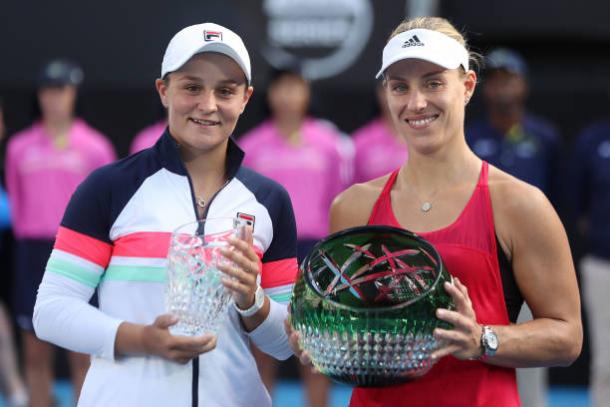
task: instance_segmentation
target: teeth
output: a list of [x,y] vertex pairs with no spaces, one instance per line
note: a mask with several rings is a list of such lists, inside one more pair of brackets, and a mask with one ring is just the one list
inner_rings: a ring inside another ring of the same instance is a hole
[[200,120],[192,118],[191,119],[192,121],[198,124],[205,125],[213,125],[217,124],[217,122],[205,120]]
[[413,120],[409,120],[409,123],[417,127],[424,126],[430,123],[436,119],[434,118],[436,117],[432,116],[424,119]]

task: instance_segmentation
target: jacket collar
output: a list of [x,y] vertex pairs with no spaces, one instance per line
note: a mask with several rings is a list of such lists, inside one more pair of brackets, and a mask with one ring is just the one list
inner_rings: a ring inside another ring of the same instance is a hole
[[[179,146],[175,139],[170,135],[168,126],[155,145],[154,148],[162,163],[163,167],[174,173],[182,175],[188,175],[180,155]],[[228,179],[233,178],[236,174],[241,166],[245,154],[231,136],[228,140],[226,166],[227,164],[227,175]]]

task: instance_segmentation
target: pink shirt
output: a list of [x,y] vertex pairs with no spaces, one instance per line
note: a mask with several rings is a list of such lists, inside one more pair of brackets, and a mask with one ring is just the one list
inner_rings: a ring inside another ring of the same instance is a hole
[[239,143],[246,153],[243,164],[278,182],[286,188],[293,204],[297,227],[297,239],[318,239],[328,234],[328,215],[331,202],[343,187],[341,180],[341,157],[338,150],[341,134],[316,119],[307,119],[301,129],[301,144],[297,146],[291,145],[280,135],[271,121],[266,121],[239,139]]
[[131,144],[130,149],[130,155],[140,151],[153,146],[163,133],[167,125],[167,121],[165,119],[160,121],[141,130],[134,138]]
[[408,156],[407,145],[403,142],[401,143],[388,127],[383,119],[378,118],[371,121],[359,129],[353,134],[353,138],[355,146],[354,171],[354,182],[360,183],[374,179],[387,174],[400,167],[406,160]]
[[16,134],[9,139],[6,160],[6,178],[13,219],[13,230],[17,238],[53,239],[57,232],[58,227],[68,202],[76,188],[92,170],[100,166],[114,161],[116,157],[111,143],[100,133],[86,124],[83,120],[76,119],[68,136],[68,147],[61,149],[57,148],[50,137],[46,134],[41,122],[36,122],[30,127]]

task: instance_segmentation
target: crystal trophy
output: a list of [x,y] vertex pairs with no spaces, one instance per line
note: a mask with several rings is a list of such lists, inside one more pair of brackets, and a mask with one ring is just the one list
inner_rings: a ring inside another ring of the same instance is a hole
[[435,309],[440,308],[454,309],[452,300],[443,287],[444,281],[451,281],[451,277],[444,267],[439,254],[429,242],[406,230],[384,226],[364,226],[349,229],[334,234],[317,243],[301,265],[290,303],[292,328],[300,333],[300,346],[309,354],[316,369],[336,381],[359,386],[384,386],[410,381],[425,374],[432,366],[431,354],[442,345],[432,335],[435,327],[451,329],[451,325],[436,318]]
[[175,335],[193,336],[217,332],[227,313],[227,308],[231,299],[231,294],[222,284],[223,273],[218,269],[218,265],[231,263],[221,253],[221,248],[229,246],[228,237],[233,236],[243,237],[245,223],[242,219],[226,217],[228,218],[211,218],[189,223],[179,227],[172,233],[168,255],[167,280],[165,290],[166,311],[178,317],[178,322],[169,328],[170,332]]

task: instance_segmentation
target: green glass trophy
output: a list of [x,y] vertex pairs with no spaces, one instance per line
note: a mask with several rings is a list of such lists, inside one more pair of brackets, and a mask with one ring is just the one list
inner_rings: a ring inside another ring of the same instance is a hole
[[406,230],[384,226],[364,226],[348,229],[331,235],[316,244],[311,253],[302,262],[290,303],[292,328],[300,333],[300,346],[308,352],[316,369],[336,381],[359,386],[383,386],[401,383],[420,377],[432,368],[431,353],[442,345],[431,335],[436,327],[450,329],[451,325],[436,318],[435,313],[436,308],[454,309],[454,304],[442,285],[446,281],[451,281],[451,277],[444,267],[439,254],[429,242]]

